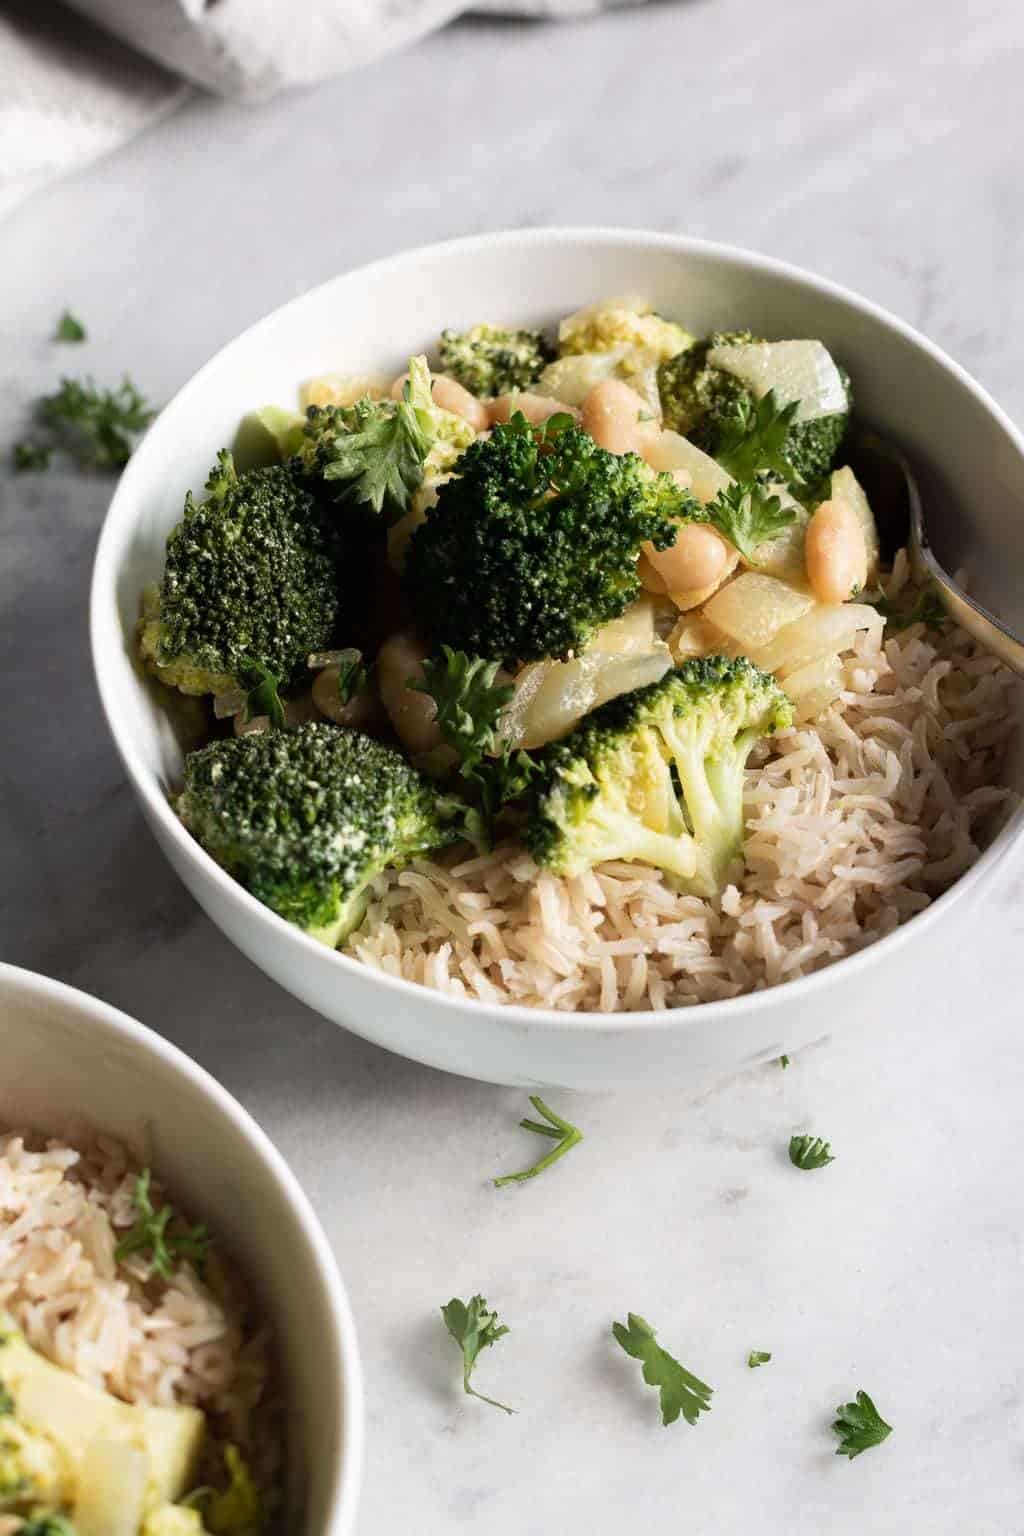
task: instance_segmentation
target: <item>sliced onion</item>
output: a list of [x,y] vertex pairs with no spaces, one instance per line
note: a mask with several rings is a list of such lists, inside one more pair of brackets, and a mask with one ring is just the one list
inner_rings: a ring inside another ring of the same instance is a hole
[[825,657],[834,657],[852,648],[858,633],[864,630],[873,631],[880,637],[885,622],[877,610],[868,605],[847,603],[835,605],[815,605],[801,618],[779,630],[770,643],[757,651],[751,658],[764,669],[784,676],[807,663]]
[[813,606],[813,598],[777,578],[754,571],[746,571],[718,591],[704,607],[705,617],[718,629],[744,647],[762,648],[770,642],[780,630],[796,621]]
[[665,429],[654,438],[645,452],[645,459],[657,471],[685,470],[690,475],[690,486],[695,497],[703,503],[711,502],[719,492],[732,484],[732,478],[717,462],[679,433]]
[[146,1510],[149,1476],[148,1458],[145,1451],[125,1440],[115,1441],[96,1438],[86,1447],[82,1461],[82,1475],[74,1505],[74,1526],[77,1536],[138,1536]]
[[823,344],[817,340],[790,340],[774,342],[744,343],[727,343],[712,348],[707,355],[708,364],[731,374],[746,384],[758,398],[773,389],[780,403],[798,402],[796,421],[805,421],[846,411],[848,407],[847,394],[836,364]]

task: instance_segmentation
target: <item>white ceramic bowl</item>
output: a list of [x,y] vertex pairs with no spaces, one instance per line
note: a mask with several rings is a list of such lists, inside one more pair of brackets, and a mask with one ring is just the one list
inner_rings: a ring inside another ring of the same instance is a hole
[[154,1167],[176,1201],[200,1218],[253,1282],[277,1334],[288,1406],[290,1503],[304,1515],[288,1528],[300,1536],[352,1536],[359,1493],[363,1445],[363,1396],[358,1347],[350,1306],[321,1227],[288,1166],[248,1114],[212,1077],[156,1034],[91,996],[28,971],[0,964],[0,1037],[3,1043],[3,1071],[0,1075],[0,1127],[25,1127],[72,1139],[85,1126],[104,1131],[127,1143],[151,1146]]
[[957,500],[969,519],[939,531],[938,553],[950,566],[969,565],[973,589],[992,609],[1024,628],[1024,440],[994,402],[958,366],[912,329],[846,290],[770,259],[681,237],[626,231],[549,230],[482,236],[416,250],[345,275],[282,307],[221,350],[166,407],[122,477],[102,531],[93,578],[91,618],[93,656],[103,705],[129,778],[158,841],[195,898],[244,953],[291,992],[332,1020],[403,1055],[461,1074],[494,1082],[596,1089],[668,1081],[690,1089],[804,1043],[851,1018],[887,1005],[901,967],[923,965],[932,930],[945,929],[962,898],[986,885],[998,860],[1024,834],[1024,817],[1019,813],[970,872],[922,915],[863,952],[817,974],[759,994],[674,1012],[619,1015],[571,1014],[459,1001],[377,973],[320,946],[258,903],[216,866],[180,826],[165,798],[180,776],[181,755],[158,698],[132,661],[132,639],[141,589],[161,573],[165,535],[179,517],[185,488],[200,489],[218,447],[231,442],[242,414],[265,402],[291,403],[300,380],[330,369],[397,371],[411,352],[431,349],[441,328],[489,318],[516,324],[548,323],[598,296],[639,291],[697,332],[746,325],[766,335],[822,337],[850,369],[861,413],[883,423]]

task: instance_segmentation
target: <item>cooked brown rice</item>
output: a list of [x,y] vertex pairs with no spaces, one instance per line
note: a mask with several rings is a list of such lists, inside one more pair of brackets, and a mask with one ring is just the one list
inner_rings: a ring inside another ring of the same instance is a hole
[[[747,773],[745,874],[714,901],[678,894],[657,871],[637,863],[605,863],[572,880],[540,871],[520,845],[510,842],[479,858],[457,853],[378,876],[368,917],[346,946],[349,953],[385,972],[463,997],[565,1010],[658,1009],[728,998],[806,974],[865,946],[926,906],[972,864],[992,826],[1015,796],[999,783],[1011,724],[1009,672],[957,628],[937,636],[919,625],[879,642],[866,634],[844,663],[844,690],[838,703],[813,723],[782,732],[758,750]],[[889,584],[892,595],[906,580],[902,557]]]
[[[222,1479],[220,1446],[232,1441],[251,1459],[254,1475],[265,1490],[278,1481],[280,1446],[271,1391],[270,1338],[247,1299],[243,1285],[214,1243],[201,1278],[189,1262],[178,1262],[168,1283],[150,1274],[144,1257],[136,1254],[115,1262],[115,1248],[135,1220],[133,1189],[139,1169],[119,1143],[100,1135],[83,1150],[16,1131],[0,1135],[0,1313],[9,1317],[35,1350],[79,1377],[131,1403],[197,1405],[208,1415],[208,1474]],[[154,1181],[151,1193],[155,1206],[163,1202],[164,1193]]]

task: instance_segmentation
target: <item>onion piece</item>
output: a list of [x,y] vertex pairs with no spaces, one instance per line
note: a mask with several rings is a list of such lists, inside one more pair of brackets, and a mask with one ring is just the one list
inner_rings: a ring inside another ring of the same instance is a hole
[[706,356],[708,365],[725,371],[747,384],[755,396],[761,397],[772,389],[780,403],[798,402],[795,421],[807,421],[848,410],[848,397],[836,364],[822,342],[815,340],[787,340],[777,342],[725,343],[711,349]]
[[780,630],[798,620],[813,607],[813,599],[777,578],[754,571],[745,571],[716,593],[705,606],[704,616],[718,629],[744,647],[761,648],[769,644]]
[[782,677],[808,663],[824,657],[834,657],[851,648],[861,630],[874,631],[880,638],[885,621],[873,606],[847,603],[834,605],[815,604],[805,615],[779,630],[769,644],[756,650],[750,657],[761,667]]

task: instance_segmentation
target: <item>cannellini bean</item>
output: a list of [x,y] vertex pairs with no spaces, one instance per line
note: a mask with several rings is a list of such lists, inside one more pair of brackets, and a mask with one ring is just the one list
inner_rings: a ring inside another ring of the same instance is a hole
[[502,395],[488,402],[489,419],[492,425],[508,423],[514,412],[521,412],[532,425],[539,425],[554,415],[564,413],[578,419],[579,411],[555,399],[524,391]]
[[808,578],[814,595],[820,602],[830,604],[845,602],[867,583],[867,554],[863,533],[855,511],[842,499],[834,498],[818,506],[807,527],[805,543],[805,558]]
[[335,664],[321,669],[317,674],[312,686],[312,698],[319,712],[327,718],[340,725],[366,730],[370,729],[379,722],[381,714],[379,702],[374,693],[365,689],[343,703],[338,690],[339,666]]
[[650,582],[651,589],[670,592],[695,590],[710,587],[725,575],[729,559],[729,552],[725,542],[715,530],[702,523],[683,523],[680,527],[674,544],[665,550],[658,551],[649,543],[642,547],[646,562],[663,585],[658,589]]
[[412,631],[400,631],[387,639],[380,649],[377,660],[377,675],[381,699],[397,735],[409,752],[415,754],[429,752],[443,741],[436,720],[436,707],[431,696],[406,686],[410,679],[418,680],[422,677],[423,663],[428,653],[426,647]]
[[581,411],[581,425],[600,447],[617,454],[632,452],[641,454],[660,432],[660,424],[653,418],[645,401],[634,389],[619,379],[607,378],[594,385],[584,399]]
[[480,400],[457,381],[445,375],[437,375],[433,377],[432,396],[438,407],[458,415],[467,421],[477,433],[486,430],[491,422],[487,408]]
[[[455,380],[445,375],[431,375],[432,398],[438,407],[458,415],[470,423],[478,434],[487,429],[490,422],[487,407],[476,397]],[[408,380],[408,373],[403,373],[394,380],[389,392],[392,399],[399,400],[403,397],[404,388]]]

